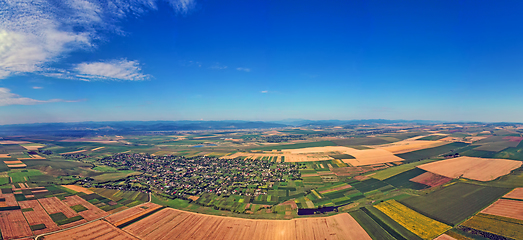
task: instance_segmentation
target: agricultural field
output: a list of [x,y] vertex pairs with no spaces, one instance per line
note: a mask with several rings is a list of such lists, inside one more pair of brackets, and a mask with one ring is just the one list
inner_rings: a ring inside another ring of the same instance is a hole
[[483,186],[465,183],[456,183],[425,195],[415,196],[401,200],[399,202],[412,209],[426,216],[449,225],[453,226],[466,219],[489,205],[496,200],[511,190],[509,189]]
[[475,216],[461,224],[461,226],[478,230],[497,235],[492,237],[499,237],[500,236],[512,239],[523,239],[523,221],[504,217],[485,214],[480,213]]
[[469,157],[460,157],[429,163],[418,166],[418,168],[440,175],[450,178],[455,178],[462,177],[479,181],[491,181],[497,178],[508,174],[515,169],[521,167],[522,162],[518,161],[502,159],[488,159]]
[[454,151],[458,150],[461,148],[468,146],[469,144],[464,143],[460,142],[454,142],[442,146],[430,148],[428,148],[421,150],[414,151],[406,153],[399,154],[395,155],[403,159],[407,162],[412,162],[430,158],[439,156],[439,155],[451,153]]
[[99,220],[88,224],[65,231],[52,234],[45,236],[45,239],[58,239],[56,240],[65,239],[111,239],[132,240],[136,240],[137,238],[133,236],[103,220]]
[[[184,237],[203,238],[222,231],[228,239],[244,235],[254,238],[270,238],[273,231],[285,231],[284,237],[302,238],[327,236],[354,239],[419,239],[472,237],[471,229],[501,235],[485,228],[474,228],[464,222],[487,216],[511,226],[519,221],[523,184],[523,169],[519,160],[523,160],[523,145],[514,130],[506,131],[485,125],[480,127],[441,124],[416,126],[354,126],[350,128],[288,129],[236,131],[190,131],[173,134],[114,136],[64,137],[12,137],[0,144],[0,214],[12,211],[12,216],[2,215],[28,236],[69,228],[101,218],[106,220],[87,224],[77,231],[73,229],[50,235],[45,238],[62,238],[69,231],[75,236],[82,237],[80,230],[106,232],[106,236],[138,237],[139,228],[145,229],[146,239],[168,233]],[[151,217],[162,223],[158,214],[171,219],[156,230],[150,229]],[[497,145],[510,146],[497,152],[480,149]],[[3,238],[16,234],[5,227],[0,226]],[[485,158],[459,157],[471,153],[489,155]],[[11,217],[21,217],[24,221],[11,221]],[[428,228],[431,221],[440,223]],[[445,232],[451,225],[455,228]]]
[[515,200],[504,199],[500,199],[498,200],[488,207],[481,211],[481,213],[492,215],[501,216],[509,218],[516,219],[523,221],[523,201]]
[[142,239],[170,239],[174,238],[181,239],[282,239],[304,239],[321,238],[325,236],[330,235],[336,238],[353,239],[371,239],[365,231],[350,215],[345,213],[330,217],[310,218],[287,220],[254,220],[235,218],[227,218],[193,213],[172,209],[164,209],[144,219],[123,228],[123,230]]
[[385,214],[410,231],[414,233],[423,239],[432,239],[440,235],[448,230],[452,228],[452,227],[424,216],[408,208],[394,200],[390,200],[385,202],[375,205],[375,209],[376,208]]

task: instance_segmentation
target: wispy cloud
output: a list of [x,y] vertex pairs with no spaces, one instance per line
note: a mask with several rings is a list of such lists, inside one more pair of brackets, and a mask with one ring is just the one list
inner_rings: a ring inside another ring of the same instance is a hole
[[34,86],[31,88],[36,89],[43,89],[43,87],[39,86]]
[[10,89],[4,88],[0,88],[0,106],[15,105],[32,105],[45,103],[58,102],[73,102],[86,101],[84,100],[68,100],[58,99],[42,100],[38,100],[19,96],[19,95],[10,92]]
[[145,80],[151,77],[141,73],[141,68],[138,61],[129,61],[125,59],[121,60],[115,60],[107,62],[100,62],[82,63],[77,65],[74,70],[78,73],[73,75],[81,79],[90,80],[125,80],[136,81]]
[[235,69],[239,71],[249,72],[252,70],[249,68],[245,68],[239,67]]
[[269,90],[264,90],[260,92],[264,94],[269,92],[267,91]]
[[208,68],[216,70],[222,70],[227,69],[227,66],[223,65],[219,63],[215,63],[210,67]]
[[[71,0],[59,1],[37,0],[28,1],[23,0],[0,1],[0,79],[16,74],[25,73],[47,73],[49,64],[58,61],[72,51],[83,49],[87,50],[95,48],[98,41],[103,39],[104,33],[123,33],[118,26],[118,21],[127,16],[138,16],[148,11],[157,9],[156,5],[159,0]],[[169,2],[176,12],[186,14],[195,7],[195,0],[163,0]]]

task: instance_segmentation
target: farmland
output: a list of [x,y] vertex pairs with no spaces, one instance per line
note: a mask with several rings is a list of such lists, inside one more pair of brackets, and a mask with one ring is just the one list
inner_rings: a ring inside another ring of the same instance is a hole
[[475,216],[461,224],[463,226],[495,234],[497,235],[514,239],[523,239],[523,223],[522,221],[509,218],[491,215],[479,213]]
[[459,157],[425,164],[417,167],[427,171],[451,178],[455,178],[462,177],[480,181],[490,181],[502,176],[509,174],[513,170],[521,166],[523,162],[503,159],[487,159],[468,157]]
[[371,239],[360,225],[348,214],[341,214],[331,217],[296,219],[287,221],[281,220],[253,220],[234,218],[228,218],[198,214],[172,209],[164,209],[152,215],[129,226],[123,228],[123,230],[142,239],[170,239],[174,238],[181,239],[247,239],[304,239],[321,238],[324,236],[330,235],[347,239]]
[[394,200],[390,200],[379,204],[374,207],[381,211],[407,229],[412,232],[424,239],[432,239],[436,237],[450,229],[451,227],[449,226],[424,216],[406,207],[399,203]]
[[[0,214],[12,212],[12,216],[2,215],[10,223],[0,228],[5,238],[22,231],[25,237],[64,229],[64,233],[54,233],[44,238],[59,239],[65,236],[88,237],[80,232],[99,231],[99,237],[150,238],[169,236],[204,238],[223,233],[223,238],[306,238],[327,236],[349,239],[408,239],[431,239],[453,226],[446,234],[459,239],[456,234],[470,237],[474,228],[464,222],[472,216],[472,220],[487,216],[499,220],[510,217],[512,225],[520,216],[522,193],[517,187],[523,188],[523,173],[521,162],[495,157],[502,154],[509,158],[517,158],[521,144],[518,136],[476,136],[485,128],[497,132],[493,127],[471,128],[461,133],[452,133],[437,126],[412,126],[407,129],[357,126],[353,129],[304,129],[260,131],[182,132],[172,135],[87,137],[83,138],[54,137],[33,139],[28,137],[16,137],[0,147],[0,189]],[[498,152],[475,150],[479,147],[509,141],[511,146]],[[489,158],[460,157],[470,151],[490,153]],[[10,165],[26,165],[20,169],[8,168],[6,162]],[[68,229],[94,220],[81,228]],[[502,235],[483,228],[476,230]],[[11,221],[11,217],[18,217],[20,221]]]
[[457,183],[438,190],[426,195],[410,197],[399,201],[399,202],[416,211],[435,220],[451,225],[455,225],[459,223],[480,210],[489,205],[497,199],[507,193],[511,189],[482,186],[464,183]]

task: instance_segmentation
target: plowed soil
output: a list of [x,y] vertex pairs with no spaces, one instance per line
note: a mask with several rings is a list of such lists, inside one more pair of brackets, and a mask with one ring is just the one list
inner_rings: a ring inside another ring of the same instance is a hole
[[371,239],[363,229],[349,214],[343,213],[335,216],[327,217],[295,219],[291,220],[256,220],[205,215],[167,208],[160,211],[136,223],[124,228],[124,230],[142,239],[254,239],[358,239]]

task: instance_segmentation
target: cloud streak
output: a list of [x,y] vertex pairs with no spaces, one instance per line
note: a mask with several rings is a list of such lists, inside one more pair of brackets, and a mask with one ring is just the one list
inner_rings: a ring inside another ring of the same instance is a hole
[[245,68],[239,67],[235,69],[239,71],[249,72],[252,70],[249,68]]
[[10,89],[4,88],[0,88],[0,106],[17,105],[31,105],[47,103],[58,102],[75,102],[86,101],[84,100],[68,100],[58,99],[42,100],[38,100],[19,96],[19,95],[10,92]]
[[[70,52],[78,50],[88,50],[96,48],[96,43],[103,39],[104,33],[123,33],[117,24],[122,19],[128,16],[139,16],[150,10],[156,10],[159,0],[69,0],[59,1],[37,0],[28,1],[24,0],[9,0],[0,2],[0,79],[6,78],[13,75],[27,73],[48,73],[49,65],[67,56]],[[186,14],[195,7],[195,0],[166,0],[178,13]]]
[[121,80],[138,81],[145,80],[150,78],[150,76],[141,73],[141,68],[138,61],[129,61],[125,59],[120,60],[115,60],[107,62],[100,62],[82,63],[77,65],[74,70],[78,73],[74,76],[76,77],[88,80]]

